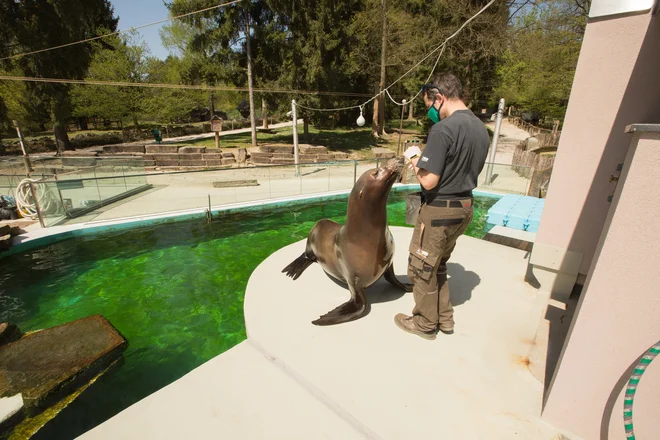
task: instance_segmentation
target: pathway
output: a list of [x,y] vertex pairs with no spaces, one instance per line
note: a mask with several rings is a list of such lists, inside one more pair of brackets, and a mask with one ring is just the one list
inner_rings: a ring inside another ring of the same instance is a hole
[[[503,119],[501,125],[495,161],[496,164],[512,164],[514,150],[518,143],[530,137],[530,134],[526,131],[519,128],[505,119]],[[494,131],[495,129],[495,122],[488,122],[485,126]]]

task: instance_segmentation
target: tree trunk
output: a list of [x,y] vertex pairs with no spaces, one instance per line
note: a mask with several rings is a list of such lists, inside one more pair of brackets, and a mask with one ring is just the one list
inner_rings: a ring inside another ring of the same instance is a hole
[[307,117],[306,116],[303,120],[304,128],[304,133],[303,131],[305,143],[309,143],[310,142],[309,135],[309,121]]
[[264,97],[261,98],[262,104],[263,128],[268,130],[268,122],[267,105],[266,101]]
[[249,25],[249,12],[247,8],[245,10],[246,48],[247,56],[247,74],[248,78],[249,100],[250,111],[251,127],[252,146],[257,147],[256,128],[256,121],[254,107],[253,85],[252,70],[252,62],[251,49]]
[[372,121],[372,134],[375,138],[380,136],[379,132],[379,128],[378,124],[379,120],[379,105],[380,97],[379,97],[374,100],[373,114]]
[[56,122],[53,128],[55,139],[57,151],[58,155],[62,153],[62,151],[73,150],[75,149],[71,144],[66,131],[65,127],[61,124]]
[[209,102],[210,115],[210,119],[212,119],[215,115],[214,100],[214,96],[213,91],[210,91]]
[[133,116],[133,120],[134,126],[136,130],[139,130],[139,122],[137,116],[138,115],[134,113]]
[[414,118],[413,112],[414,110],[414,102],[411,102],[409,106],[409,109],[408,120],[413,120]]
[[[386,0],[382,0],[382,31],[381,54],[381,67],[379,89],[381,93],[385,87],[386,73],[387,47],[387,19]],[[379,107],[379,134],[381,135],[386,134],[384,129],[385,103],[385,96],[382,92],[378,98],[380,102]]]

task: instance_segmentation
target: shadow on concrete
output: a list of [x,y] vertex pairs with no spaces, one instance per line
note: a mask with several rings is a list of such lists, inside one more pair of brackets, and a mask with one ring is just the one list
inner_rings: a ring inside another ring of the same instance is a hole
[[455,263],[447,263],[449,278],[450,301],[453,306],[460,306],[471,299],[474,288],[480,284],[481,278],[474,272],[470,271],[466,271],[462,265]]

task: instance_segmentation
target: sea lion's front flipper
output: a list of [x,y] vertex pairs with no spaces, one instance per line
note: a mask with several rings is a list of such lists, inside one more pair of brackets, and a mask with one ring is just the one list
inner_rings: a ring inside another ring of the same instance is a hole
[[392,264],[385,270],[384,276],[387,281],[393,285],[402,289],[406,292],[413,292],[413,284],[409,283],[403,283],[398,280],[394,273],[393,264]]
[[312,322],[313,324],[321,326],[332,325],[351,321],[359,318],[366,314],[367,310],[366,298],[363,289],[358,287],[353,283],[349,283],[349,289],[351,292],[352,298],[348,301],[344,303]]

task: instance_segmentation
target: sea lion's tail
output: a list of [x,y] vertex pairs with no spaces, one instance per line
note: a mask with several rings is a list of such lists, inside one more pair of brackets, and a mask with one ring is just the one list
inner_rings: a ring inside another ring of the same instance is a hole
[[295,280],[303,273],[305,269],[315,262],[315,260],[311,259],[304,252],[301,256],[296,259],[282,270],[283,273],[286,272],[286,275],[293,278]]

